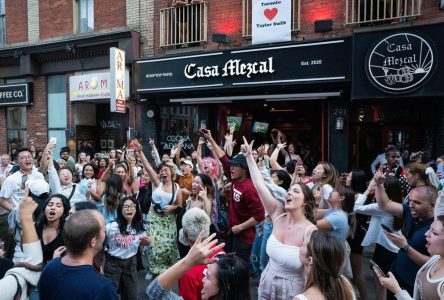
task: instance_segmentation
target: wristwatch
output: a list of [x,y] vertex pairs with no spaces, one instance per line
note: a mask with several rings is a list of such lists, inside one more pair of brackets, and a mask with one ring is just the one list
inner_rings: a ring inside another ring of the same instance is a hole
[[401,251],[405,253],[407,253],[409,248],[410,248],[410,245],[408,244],[406,244],[400,248],[400,252]]

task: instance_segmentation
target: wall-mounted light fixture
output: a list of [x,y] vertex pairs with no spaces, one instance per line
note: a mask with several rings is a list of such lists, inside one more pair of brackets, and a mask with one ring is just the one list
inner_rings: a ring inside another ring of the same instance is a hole
[[314,28],[316,33],[322,33],[332,31],[333,24],[333,20],[331,19],[327,19],[323,20],[318,20],[314,22]]
[[338,117],[336,118],[335,129],[338,130],[343,130],[344,128],[344,118],[342,117]]
[[23,55],[23,51],[19,50],[17,50],[12,53],[14,54],[12,54],[15,59],[19,58],[21,58],[19,57]]
[[222,43],[226,44],[229,43],[229,35],[221,33],[213,33],[212,36],[212,42],[218,43]]
[[70,52],[75,53],[76,49],[74,44],[66,44],[65,46],[65,50],[66,52]]

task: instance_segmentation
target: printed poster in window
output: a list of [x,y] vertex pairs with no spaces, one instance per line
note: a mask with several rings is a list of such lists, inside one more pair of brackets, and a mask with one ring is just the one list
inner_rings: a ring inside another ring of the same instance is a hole
[[252,0],[252,44],[270,43],[277,42],[291,41],[291,36],[292,22],[291,18],[292,10],[292,0]]

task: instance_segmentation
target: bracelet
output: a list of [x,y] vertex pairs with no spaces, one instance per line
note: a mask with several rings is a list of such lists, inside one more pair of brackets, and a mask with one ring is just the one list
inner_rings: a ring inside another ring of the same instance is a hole
[[409,248],[410,248],[410,245],[408,244],[403,245],[405,246],[400,247],[400,251],[405,252],[403,253],[407,253]]

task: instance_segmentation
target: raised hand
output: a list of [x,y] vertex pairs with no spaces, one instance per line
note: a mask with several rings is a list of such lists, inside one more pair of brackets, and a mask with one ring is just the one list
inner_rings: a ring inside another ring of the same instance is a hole
[[173,146],[170,151],[170,157],[175,157],[178,150],[178,147]]
[[241,146],[241,153],[246,156],[247,156],[251,155],[253,147],[254,141],[253,139],[249,144],[247,140],[243,135],[243,139],[244,143]]
[[279,150],[285,148],[286,147],[286,143],[280,143],[276,145],[278,146],[277,147]]
[[19,208],[20,214],[20,218],[32,218],[32,216],[38,205],[29,195],[29,188],[30,187],[26,186],[24,191],[24,195]]
[[200,136],[198,143],[200,145],[202,145],[206,143],[205,138],[201,137]]
[[198,193],[198,197],[203,200],[207,199],[208,197],[207,198],[208,193],[207,192],[207,188],[202,186],[201,184],[200,187],[201,188],[199,192]]
[[234,123],[230,125],[229,131],[232,136],[235,130],[236,125]]
[[375,174],[373,178],[374,182],[378,185],[380,185],[384,183],[385,182],[385,178],[386,178],[384,174],[383,175],[382,171],[378,170]]
[[203,240],[202,235],[203,237],[203,231],[202,231],[184,259],[192,265],[205,265],[213,262],[217,259],[216,257],[210,258],[208,257],[226,245],[223,243],[215,246],[218,240],[213,238],[217,235],[214,233],[207,238]]
[[198,130],[200,131],[199,132],[207,139],[210,139],[212,137],[211,134],[210,130],[202,128]]

